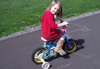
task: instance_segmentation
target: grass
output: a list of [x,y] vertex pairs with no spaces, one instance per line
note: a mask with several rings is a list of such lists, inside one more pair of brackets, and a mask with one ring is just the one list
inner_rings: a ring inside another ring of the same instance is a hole
[[[4,36],[6,36],[13,33],[23,30],[27,28],[37,26],[41,24],[39,21],[39,20],[43,14],[45,9],[47,8],[52,1],[53,0],[23,0],[25,1],[21,0],[0,0],[0,38]],[[68,18],[79,15],[85,13],[96,11],[100,10],[100,0],[58,0],[62,3],[63,9],[63,18]]]

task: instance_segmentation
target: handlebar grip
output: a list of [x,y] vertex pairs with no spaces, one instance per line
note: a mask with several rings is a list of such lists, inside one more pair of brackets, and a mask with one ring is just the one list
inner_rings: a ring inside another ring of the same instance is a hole
[[65,26],[68,27],[68,25]]

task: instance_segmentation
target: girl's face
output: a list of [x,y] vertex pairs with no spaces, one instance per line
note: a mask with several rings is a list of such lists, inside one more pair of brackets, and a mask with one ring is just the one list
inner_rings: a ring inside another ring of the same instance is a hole
[[59,12],[59,8],[60,8],[58,4],[54,4],[56,5],[52,6],[50,12],[54,15],[58,13]]

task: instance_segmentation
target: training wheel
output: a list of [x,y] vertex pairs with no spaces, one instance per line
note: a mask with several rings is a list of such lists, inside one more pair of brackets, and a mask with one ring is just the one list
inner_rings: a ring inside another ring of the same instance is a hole
[[51,65],[47,62],[43,62],[42,67],[44,69],[48,69],[50,66]]

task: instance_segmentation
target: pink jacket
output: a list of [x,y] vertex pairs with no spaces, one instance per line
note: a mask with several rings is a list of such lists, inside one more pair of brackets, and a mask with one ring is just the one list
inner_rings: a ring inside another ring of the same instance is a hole
[[51,40],[56,39],[60,37],[59,34],[60,34],[60,30],[57,30],[58,26],[55,22],[54,16],[49,10],[47,13],[46,11],[40,20],[41,24],[42,22],[41,29],[41,36],[46,39],[49,40]]

